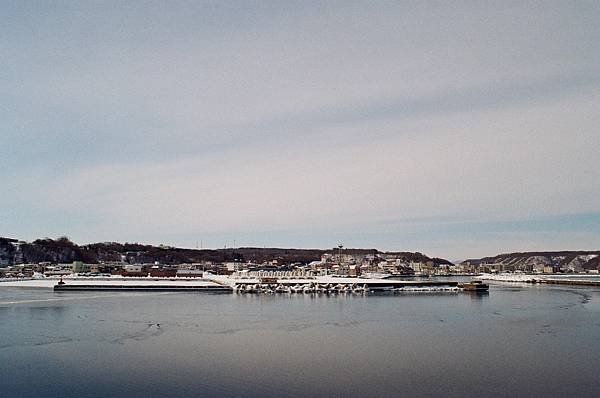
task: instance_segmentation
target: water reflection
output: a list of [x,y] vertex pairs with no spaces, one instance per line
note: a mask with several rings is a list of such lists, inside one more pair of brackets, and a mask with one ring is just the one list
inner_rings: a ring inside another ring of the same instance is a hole
[[481,300],[485,299],[489,297],[489,291],[468,291],[461,293],[467,295],[473,300]]

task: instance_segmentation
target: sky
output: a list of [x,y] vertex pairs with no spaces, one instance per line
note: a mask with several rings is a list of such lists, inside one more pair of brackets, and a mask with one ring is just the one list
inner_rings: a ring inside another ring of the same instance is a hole
[[240,246],[327,248],[336,246],[407,250],[455,260],[515,251],[600,249],[600,1],[491,2],[283,1],[219,1],[210,2],[0,1],[0,235],[28,240],[66,235],[78,243],[106,241],[135,242],[209,248]]

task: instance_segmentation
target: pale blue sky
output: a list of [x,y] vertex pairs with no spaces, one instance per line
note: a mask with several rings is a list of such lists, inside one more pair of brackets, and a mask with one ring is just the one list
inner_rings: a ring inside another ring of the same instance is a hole
[[573,2],[288,2],[40,2],[0,2],[0,182],[0,235],[29,239],[67,235],[79,243],[110,240],[164,243],[192,247],[200,240],[204,247],[248,246],[332,247],[342,241],[346,246],[416,251],[453,259],[524,250],[599,249],[600,237],[600,2]]

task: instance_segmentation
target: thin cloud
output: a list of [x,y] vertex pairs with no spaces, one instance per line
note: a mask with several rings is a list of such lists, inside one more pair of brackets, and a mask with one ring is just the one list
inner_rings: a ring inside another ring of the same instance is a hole
[[[600,7],[595,3],[431,4],[346,2],[337,4],[320,2],[245,4],[170,3],[68,4],[60,7],[29,3],[2,4],[0,10],[6,17],[0,29],[0,83],[2,87],[0,173],[4,194],[0,196],[0,223],[9,235],[30,238],[67,234],[76,240],[144,240],[192,246],[201,234],[218,246],[236,235],[256,244],[327,247],[341,240],[353,245],[416,250],[457,259],[497,248],[521,247],[522,225],[508,223],[499,235],[496,223],[598,212],[599,172],[596,152],[600,102]],[[531,239],[554,247],[575,242],[564,235],[566,224],[552,224],[556,238],[533,229]],[[451,230],[445,220],[483,224],[482,229]],[[592,232],[575,216],[584,244],[593,246]],[[438,220],[440,232],[425,228],[422,219]]]

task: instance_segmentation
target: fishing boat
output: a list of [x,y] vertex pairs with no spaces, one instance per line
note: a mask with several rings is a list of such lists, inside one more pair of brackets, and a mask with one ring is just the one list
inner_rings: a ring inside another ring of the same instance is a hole
[[472,281],[461,283],[457,286],[459,287],[466,291],[482,292],[486,292],[490,289],[488,284],[484,284],[482,281],[478,280],[472,280]]

